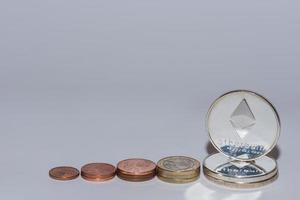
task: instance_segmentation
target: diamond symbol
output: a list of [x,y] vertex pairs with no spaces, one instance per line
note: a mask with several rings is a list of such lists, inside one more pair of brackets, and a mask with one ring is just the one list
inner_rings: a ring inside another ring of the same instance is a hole
[[246,100],[247,99],[243,99],[234,111],[231,116],[230,122],[235,129],[239,137],[242,139],[248,134],[250,129],[255,123],[255,118]]

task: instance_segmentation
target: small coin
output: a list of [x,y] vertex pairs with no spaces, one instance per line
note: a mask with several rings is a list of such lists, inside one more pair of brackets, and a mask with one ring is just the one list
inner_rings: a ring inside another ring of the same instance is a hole
[[77,178],[79,175],[79,170],[75,169],[77,168],[66,166],[59,166],[61,167],[56,167],[51,169],[49,172],[49,176],[54,179],[59,180],[63,180],[61,181],[67,180],[71,180]]
[[91,163],[84,165],[81,169],[81,175],[85,180],[94,181],[104,181],[112,179],[115,175],[116,169],[113,165],[105,163]]
[[124,180],[131,181],[144,181],[152,179],[155,176],[156,172],[156,164],[153,162],[149,160],[137,158],[132,158],[134,159],[127,159],[119,162],[117,166],[117,173],[118,177]]
[[191,182],[195,180],[199,177],[200,173],[200,162],[195,159],[189,157],[183,156],[171,156],[162,159],[158,161],[157,166],[157,176],[162,180],[167,182],[178,183],[184,183]]

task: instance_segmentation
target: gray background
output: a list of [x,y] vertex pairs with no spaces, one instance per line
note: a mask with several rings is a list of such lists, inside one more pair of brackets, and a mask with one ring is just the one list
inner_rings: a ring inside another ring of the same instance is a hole
[[[203,200],[270,199],[297,198],[300,193],[296,191],[300,177],[296,170],[299,164],[297,152],[300,139],[297,126],[299,122],[299,78],[300,26],[299,1],[280,0],[224,1],[176,1],[172,0],[132,1],[37,0],[17,1],[1,1],[0,10],[0,169],[0,199],[84,199],[88,198],[119,199],[168,199]],[[131,157],[143,157],[156,161],[162,157],[170,155],[189,155],[202,161],[212,150],[208,145],[208,137],[204,127],[205,114],[212,101],[224,92],[240,88],[254,90],[268,97],[277,108],[282,120],[282,132],[277,149],[273,154],[278,160],[280,176],[276,182],[265,188],[248,191],[229,190],[210,184],[202,175],[199,181],[190,184],[178,185],[167,184],[156,179],[142,183],[129,183],[116,178],[110,182],[99,184],[86,182],[80,178],[69,182],[52,181],[48,176],[48,169],[58,165],[71,165],[78,168],[89,162],[107,162],[115,164],[120,160]]]

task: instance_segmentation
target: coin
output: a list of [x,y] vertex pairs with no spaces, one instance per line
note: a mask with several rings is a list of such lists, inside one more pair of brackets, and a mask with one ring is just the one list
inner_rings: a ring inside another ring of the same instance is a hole
[[81,169],[81,177],[89,181],[106,181],[112,179],[115,175],[116,169],[113,165],[105,163],[92,163],[84,165]]
[[117,165],[117,173],[118,177],[124,180],[129,181],[146,181],[151,179],[155,176],[156,172],[156,164],[153,162],[149,160],[138,158],[134,158],[132,159],[128,159],[120,161]]
[[79,176],[79,172],[76,168],[67,166],[59,166],[61,167],[56,167],[49,170],[49,176],[54,179],[59,180],[71,180],[77,178]]
[[200,162],[195,159],[189,157],[181,156],[171,156],[162,159],[158,161],[157,166],[157,174],[158,178],[164,181],[174,183],[184,183],[191,182],[195,180],[199,177],[200,173]]
[[227,156],[238,160],[247,161],[256,159],[265,155],[272,150],[272,148],[276,145],[280,132],[280,120],[277,112],[272,104],[267,99],[256,93],[244,90],[237,90],[225,94],[215,100],[209,109],[207,116],[206,123],[207,128],[212,144],[221,152]]
[[165,182],[178,184],[189,183],[195,181],[200,177],[198,176],[191,178],[167,178],[162,176],[158,176],[159,179]]
[[244,161],[234,160],[224,156],[221,152],[210,156],[205,159],[203,163],[203,171],[206,177],[210,180],[218,184],[231,187],[240,188],[253,188],[262,186],[270,183],[274,181],[278,176],[278,172],[277,165],[275,160],[266,156],[261,157],[253,161]]

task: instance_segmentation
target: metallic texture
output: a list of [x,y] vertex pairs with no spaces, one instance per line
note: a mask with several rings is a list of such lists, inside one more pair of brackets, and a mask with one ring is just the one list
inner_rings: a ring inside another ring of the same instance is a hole
[[114,178],[116,172],[116,168],[113,165],[105,163],[92,163],[84,165],[81,169],[81,175],[85,180],[92,181],[106,181],[111,179]]
[[80,172],[76,168],[67,166],[59,166],[61,167],[56,167],[49,170],[49,176],[53,179],[65,181],[63,180],[70,180],[74,179],[78,177]]
[[146,181],[151,179],[155,177],[156,173],[156,164],[153,162],[149,160],[138,158],[131,158],[133,159],[128,159],[120,161],[117,165],[117,173],[118,177],[124,180],[129,181]]

